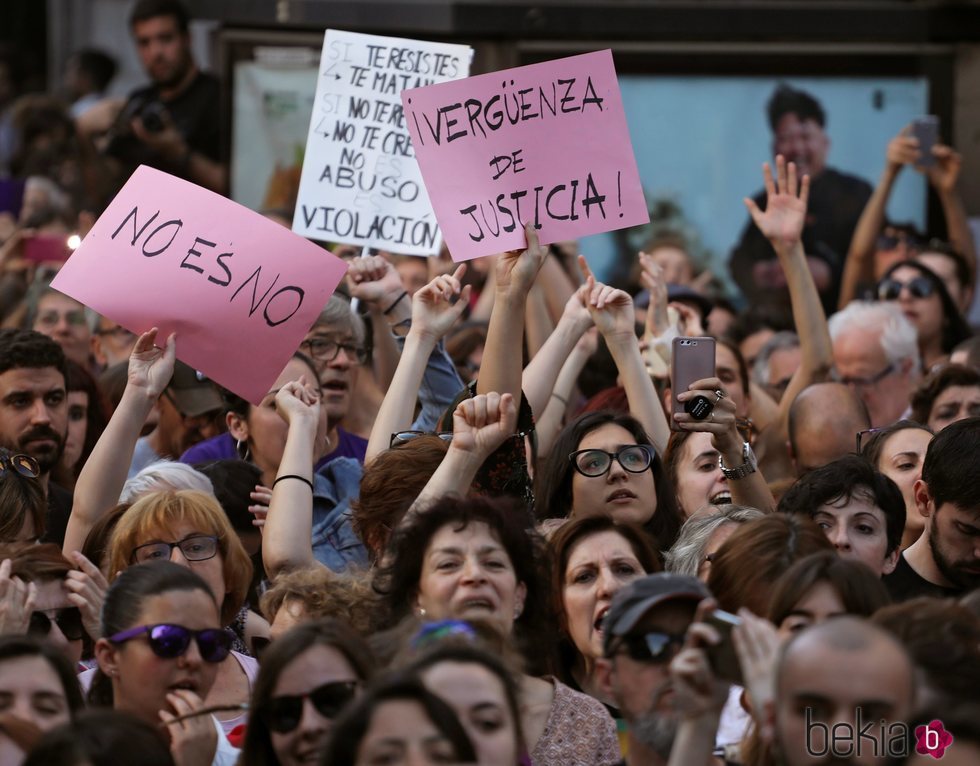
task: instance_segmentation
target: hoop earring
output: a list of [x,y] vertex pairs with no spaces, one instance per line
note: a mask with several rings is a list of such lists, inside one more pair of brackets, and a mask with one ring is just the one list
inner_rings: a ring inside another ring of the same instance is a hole
[[243,444],[242,440],[236,440],[236,444],[235,448],[237,456],[243,461],[248,461],[250,454],[247,442],[248,441],[244,442],[244,454],[242,448]]

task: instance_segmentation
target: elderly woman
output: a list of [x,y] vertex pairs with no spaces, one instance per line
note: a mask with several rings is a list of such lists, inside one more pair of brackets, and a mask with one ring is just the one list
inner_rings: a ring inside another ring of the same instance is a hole
[[665,555],[665,569],[670,572],[692,576],[706,582],[714,554],[740,525],[764,516],[763,512],[750,507],[726,504],[718,506],[712,506],[712,510],[692,516],[682,526],[676,542]]

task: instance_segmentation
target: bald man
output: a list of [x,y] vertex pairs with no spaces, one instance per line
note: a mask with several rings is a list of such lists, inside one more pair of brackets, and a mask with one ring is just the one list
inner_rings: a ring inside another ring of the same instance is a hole
[[892,726],[906,721],[912,715],[914,698],[913,665],[905,649],[886,631],[859,618],[845,616],[831,619],[806,629],[790,641],[781,654],[777,667],[775,702],[770,715],[778,764],[785,766],[802,766],[806,764],[852,764],[856,766],[876,766],[887,763],[887,746],[895,730]]
[[818,383],[809,386],[798,395],[791,406],[788,423],[789,447],[797,477],[855,451],[856,437],[859,432],[871,427],[869,413],[859,395],[849,387],[840,383]]

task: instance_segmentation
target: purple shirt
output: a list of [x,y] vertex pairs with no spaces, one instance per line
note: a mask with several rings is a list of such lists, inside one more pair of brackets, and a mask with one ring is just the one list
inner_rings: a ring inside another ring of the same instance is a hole
[[[233,460],[238,458],[235,439],[227,432],[192,446],[180,457],[179,461],[188,464],[204,463],[222,460]],[[366,452],[367,440],[337,427],[337,443],[335,449],[319,461],[314,467],[317,472],[337,457],[346,457],[355,459],[363,464]]]

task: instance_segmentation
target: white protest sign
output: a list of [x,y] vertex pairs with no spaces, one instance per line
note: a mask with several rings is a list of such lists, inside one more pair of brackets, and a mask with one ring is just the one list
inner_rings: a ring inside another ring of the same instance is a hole
[[424,186],[409,135],[400,95],[403,90],[467,77],[473,52],[470,47],[327,30],[325,38],[292,231],[312,239],[383,249],[402,254],[437,255],[442,237]]

